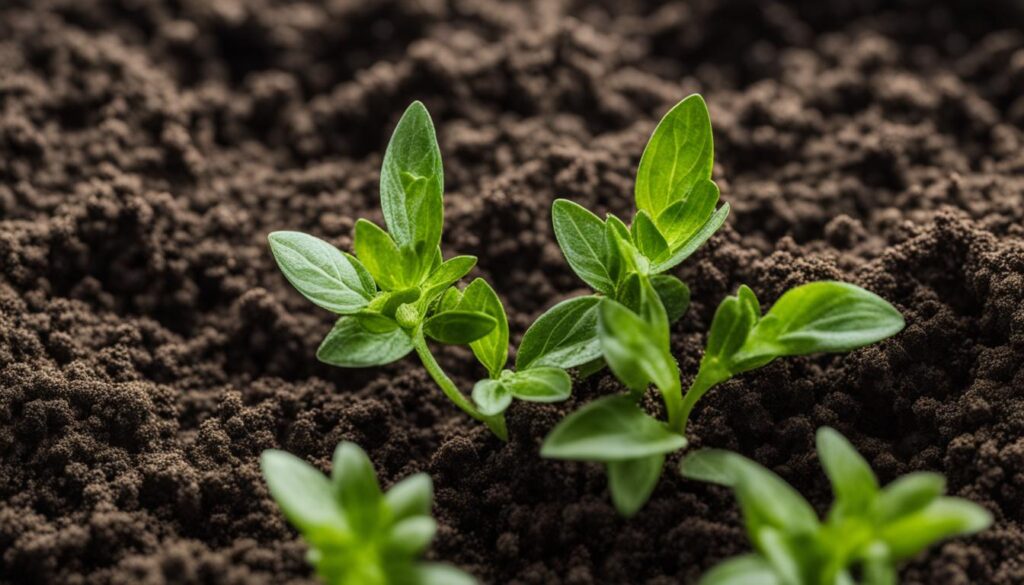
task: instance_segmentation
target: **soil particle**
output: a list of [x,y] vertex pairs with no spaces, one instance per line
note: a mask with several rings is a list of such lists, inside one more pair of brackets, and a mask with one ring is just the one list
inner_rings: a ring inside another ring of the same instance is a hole
[[[265,234],[273,229],[302,229],[347,249],[356,217],[380,220],[376,190],[382,150],[399,112],[413,99],[423,99],[436,119],[446,167],[446,254],[471,253],[507,303],[514,342],[542,310],[583,290],[561,257],[549,225],[550,203],[564,196],[595,210],[628,214],[635,166],[658,116],[687,93],[700,90],[709,102],[716,133],[716,178],[734,211],[728,225],[677,273],[693,288],[693,307],[673,330],[673,349],[686,376],[694,373],[714,306],[744,282],[769,304],[791,285],[833,277],[864,285],[898,305],[909,325],[898,337],[848,355],[784,360],[724,384],[707,395],[692,424],[692,444],[735,449],[772,467],[824,510],[832,496],[813,452],[813,430],[828,423],[852,438],[885,482],[914,469],[945,473],[951,490],[992,510],[997,524],[981,535],[935,548],[907,565],[900,580],[910,584],[1024,583],[1024,364],[1024,39],[1020,13],[1004,2],[701,0],[690,2],[461,1],[219,2],[52,0],[7,3],[0,10],[0,584],[312,584],[302,544],[270,500],[256,465],[261,449],[286,448],[326,470],[335,443],[352,439],[368,450],[386,484],[419,470],[434,476],[440,531],[431,556],[455,562],[489,584],[691,583],[709,566],[748,547],[731,495],[666,472],[647,507],[629,522],[616,516],[598,466],[539,459],[537,447],[564,413],[620,387],[608,374],[589,378],[562,406],[515,404],[509,414],[510,443],[502,445],[450,406],[412,359],[374,370],[338,370],[311,357],[332,320],[289,288],[266,251]],[[479,374],[466,351],[443,351],[442,360],[465,389]]]

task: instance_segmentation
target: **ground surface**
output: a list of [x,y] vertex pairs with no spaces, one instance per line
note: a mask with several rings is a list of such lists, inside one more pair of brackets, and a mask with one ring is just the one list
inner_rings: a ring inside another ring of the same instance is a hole
[[[885,481],[916,468],[945,472],[952,492],[978,501],[995,514],[997,525],[979,537],[938,547],[906,568],[906,584],[1024,583],[1024,53],[1019,17],[996,0],[953,2],[860,0],[629,2],[450,0],[290,2],[216,0],[13,0],[0,9],[0,584],[312,584],[301,544],[269,500],[257,468],[257,454],[267,447],[284,447],[325,467],[335,442],[354,439],[368,450],[386,482],[423,469],[435,477],[441,533],[431,555],[454,561],[489,584],[680,583],[747,545],[730,495],[666,474],[646,510],[627,523],[612,511],[600,468],[538,459],[538,442],[564,411],[620,387],[606,374],[579,386],[572,404],[511,407],[509,445],[501,444],[450,406],[411,359],[386,368],[350,372],[319,365],[311,358],[332,317],[295,294],[273,265],[264,237],[272,229],[300,229],[348,248],[355,217],[377,219],[377,168],[391,126],[411,99],[423,99],[438,123],[447,181],[446,253],[479,255],[478,274],[492,280],[510,312],[515,339],[544,308],[579,291],[549,228],[549,202],[564,196],[596,210],[628,211],[635,165],[659,115],[691,91],[705,93],[715,126],[718,183],[734,210],[726,228],[677,272],[693,289],[694,306],[674,330],[673,345],[684,372],[693,375],[713,306],[744,282],[769,303],[788,287],[813,279],[841,278],[866,286],[897,304],[909,325],[899,337],[841,358],[787,359],[711,392],[692,425],[692,442],[736,449],[774,468],[823,508],[831,496],[811,449],[814,428],[829,423],[853,438]],[[444,359],[465,388],[479,372],[457,351]]]

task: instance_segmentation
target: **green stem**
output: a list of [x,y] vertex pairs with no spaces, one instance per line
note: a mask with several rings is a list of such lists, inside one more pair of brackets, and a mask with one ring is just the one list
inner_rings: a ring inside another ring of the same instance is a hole
[[431,352],[422,331],[422,325],[416,327],[412,334],[413,344],[416,352],[425,368],[431,377],[449,399],[464,412],[476,420],[483,422],[503,441],[507,441],[507,431],[503,415],[489,416],[480,413],[474,406],[459,390],[455,384],[444,371]]
[[724,380],[721,376],[715,375],[713,367],[706,367],[703,362],[697,374],[683,398],[680,405],[680,410],[676,418],[672,418],[670,409],[670,427],[680,434],[685,434],[686,426],[695,405],[712,387]]

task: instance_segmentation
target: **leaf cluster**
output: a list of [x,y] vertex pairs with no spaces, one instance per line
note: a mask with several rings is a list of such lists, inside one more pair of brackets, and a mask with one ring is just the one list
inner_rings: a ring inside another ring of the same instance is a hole
[[443,564],[418,562],[417,558],[423,553],[436,533],[437,525],[430,513],[433,496],[431,477],[419,473],[400,481],[385,493],[381,489],[372,465],[364,451],[353,443],[343,442],[337,446],[333,456],[331,476],[327,477],[303,460],[283,451],[267,450],[261,455],[261,467],[270,492],[289,521],[298,529],[309,546],[308,559],[326,585],[474,585],[476,580],[457,569]]
[[748,534],[756,552],[725,561],[701,578],[700,585],[852,585],[857,574],[864,585],[897,585],[897,565],[935,543],[951,537],[979,532],[990,525],[993,517],[981,506],[960,498],[944,497],[945,479],[939,474],[918,471],[901,477],[882,489],[867,462],[841,434],[826,426],[817,432],[817,454],[833,488],[834,502],[824,521],[819,520],[812,507],[795,489],[774,473],[737,453],[705,449],[688,455],[680,465],[683,476],[731,488],[739,501]]

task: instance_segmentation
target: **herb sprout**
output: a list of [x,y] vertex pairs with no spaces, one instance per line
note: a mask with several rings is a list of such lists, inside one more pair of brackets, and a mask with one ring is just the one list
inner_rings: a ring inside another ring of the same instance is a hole
[[[624,516],[632,515],[645,503],[660,477],[665,455],[686,447],[685,430],[694,405],[710,388],[746,371],[762,367],[778,357],[827,352],[845,352],[887,338],[901,330],[905,322],[897,310],[879,296],[851,284],[828,281],[815,282],[790,289],[762,316],[760,304],[751,289],[742,285],[737,296],[724,299],[714,315],[701,365],[687,392],[683,395],[678,367],[669,350],[669,322],[665,308],[648,276],[632,273],[620,291],[621,302],[605,298],[597,306],[597,326],[604,358],[615,375],[629,388],[631,394],[606,397],[594,401],[563,419],[548,435],[541,450],[544,457],[601,462],[607,465],[610,492],[617,508]],[[664,423],[647,414],[637,403],[651,383],[659,389],[669,419]]]
[[384,494],[381,490],[372,465],[363,450],[353,443],[343,442],[335,449],[330,479],[303,460],[284,451],[268,450],[261,455],[261,467],[270,492],[287,518],[300,532],[310,547],[307,558],[326,585],[474,585],[476,580],[461,571],[445,564],[423,563],[416,560],[428,546],[438,527],[430,514],[433,492],[431,478],[425,474],[417,474],[400,481]]
[[649,282],[662,300],[670,320],[674,321],[683,315],[689,304],[689,288],[676,277],[664,274],[690,256],[721,227],[729,213],[728,203],[716,209],[720,194],[718,186],[711,179],[714,149],[711,123],[705,101],[695,93],[681,101],[666,114],[657,126],[644,151],[638,167],[634,196],[637,211],[629,227],[615,215],[608,214],[604,221],[578,204],[563,199],[555,200],[552,209],[553,226],[557,240],[570,267],[596,294],[566,300],[549,309],[525,333],[516,360],[518,368],[541,365],[569,368],[579,367],[584,374],[603,367],[601,347],[597,329],[599,300],[603,297],[622,301],[631,275],[640,274]]
[[731,487],[740,503],[749,536],[756,552],[725,560],[702,578],[701,585],[735,585],[756,583],[766,585],[852,585],[858,572],[864,585],[897,585],[897,565],[943,539],[982,531],[992,523],[992,516],[982,507],[962,498],[944,497],[945,481],[941,474],[917,472],[902,476],[882,489],[864,458],[835,430],[825,427],[817,432],[817,453],[831,484],[835,500],[824,522],[820,521],[813,509],[793,487],[774,473],[741,455],[721,450],[703,450],[687,455],[680,468],[685,477]]
[[[462,255],[443,261],[440,245],[443,225],[443,167],[434,127],[425,106],[416,101],[405,111],[392,136],[384,157],[380,180],[381,204],[387,231],[362,218],[355,225],[354,256],[308,234],[280,230],[269,235],[270,248],[283,274],[300,293],[320,307],[341,316],[316,351],[317,358],[326,363],[349,368],[376,366],[394,362],[415,350],[428,372],[448,398],[471,417],[485,423],[499,438],[508,439],[503,412],[513,398],[542,402],[565,400],[572,389],[568,373],[551,364],[519,364],[517,372],[504,369],[508,354],[508,321],[500,299],[488,283],[478,278],[461,291],[454,285],[476,265],[476,257]],[[428,346],[427,339],[447,344],[468,345],[490,376],[476,385],[471,400],[463,395],[437,362]]]

